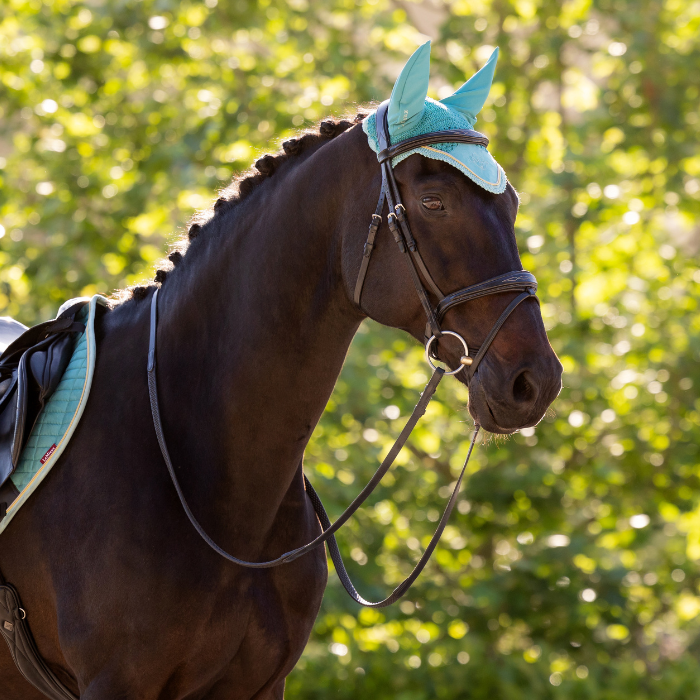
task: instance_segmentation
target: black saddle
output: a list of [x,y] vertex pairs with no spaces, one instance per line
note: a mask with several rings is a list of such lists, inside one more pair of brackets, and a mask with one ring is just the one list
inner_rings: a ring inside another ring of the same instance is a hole
[[58,385],[72,355],[74,334],[84,332],[85,325],[75,321],[75,317],[88,301],[80,301],[68,308],[55,319],[30,328],[10,343],[0,357],[0,520],[17,493],[9,478],[16,468],[23,448],[39,415]]

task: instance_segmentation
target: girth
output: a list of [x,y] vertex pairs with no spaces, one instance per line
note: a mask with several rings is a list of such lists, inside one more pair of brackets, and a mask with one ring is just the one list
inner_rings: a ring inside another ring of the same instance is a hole
[[[382,181],[380,196],[369,228],[354,292],[354,303],[361,308],[361,296],[377,234],[382,222],[382,214],[386,200],[389,210],[387,223],[394,239],[407,262],[410,275],[427,319],[424,341],[429,362],[431,357],[437,359],[437,355],[430,350],[432,343],[444,334],[441,324],[447,311],[455,306],[484,296],[509,292],[521,292],[506,308],[496,322],[475,355],[470,356],[466,342],[459,334],[449,331],[460,340],[465,348],[460,367],[451,373],[459,372],[463,367],[467,367],[469,379],[473,376],[496,335],[509,316],[522,301],[536,294],[537,282],[535,276],[526,271],[514,271],[495,277],[446,295],[441,290],[428,270],[412,234],[398,186],[393,173],[392,159],[413,149],[432,144],[451,142],[468,143],[486,147],[489,142],[487,137],[476,131],[468,129],[449,130],[430,133],[414,137],[395,145],[391,146],[387,117],[389,100],[381,104],[376,113],[376,123],[379,151],[377,157],[381,167]],[[439,302],[433,307],[426,285]]]

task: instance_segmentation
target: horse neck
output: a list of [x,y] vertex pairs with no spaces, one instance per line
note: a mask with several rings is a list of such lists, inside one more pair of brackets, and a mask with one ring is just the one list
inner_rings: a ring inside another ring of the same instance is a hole
[[263,532],[272,525],[277,510],[298,470],[305,446],[329,398],[361,316],[351,305],[343,284],[340,261],[342,212],[357,185],[358,174],[351,172],[344,152],[353,142],[351,134],[344,134],[265,182],[235,210],[209,224],[161,290],[158,337],[158,379],[165,432],[188,499],[204,524],[221,529],[221,522],[229,520],[239,539],[242,533]]

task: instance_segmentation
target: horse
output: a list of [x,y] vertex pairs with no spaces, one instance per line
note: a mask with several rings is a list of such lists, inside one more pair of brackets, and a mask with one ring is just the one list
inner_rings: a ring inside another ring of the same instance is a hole
[[[82,700],[142,699],[147,700],[280,700],[286,678],[303,651],[319,609],[328,575],[323,547],[275,569],[248,569],[229,563],[204,544],[184,514],[164,464],[152,420],[146,371],[152,296],[158,288],[158,390],[163,428],[183,492],[202,527],[225,549],[253,562],[274,558],[317,537],[322,530],[304,486],[303,451],[330,395],[355,332],[366,317],[424,340],[425,313],[392,238],[379,232],[358,305],[353,297],[369,219],[381,187],[381,172],[362,127],[366,113],[351,119],[326,119],[319,128],[284,143],[282,152],[259,159],[256,172],[236,178],[209,211],[194,218],[186,241],[169,255],[171,267],[158,271],[155,285],[134,287],[97,318],[97,362],[86,412],[58,464],[2,535],[0,569],[21,593],[40,654],[64,685]],[[514,232],[519,197],[509,182],[502,193],[488,192],[446,161],[412,156],[395,165],[395,178],[425,263],[442,289],[453,290],[522,268]],[[469,384],[469,411],[477,424],[496,434],[537,424],[561,388],[561,366],[549,343],[535,296],[525,300],[506,320],[473,377],[461,371],[454,378]],[[478,346],[516,292],[480,297],[447,312],[444,322],[472,346]],[[0,655],[1,700],[40,700],[44,697],[24,681],[7,653]],[[457,339],[441,337],[437,353],[448,366],[458,368],[463,351]]]

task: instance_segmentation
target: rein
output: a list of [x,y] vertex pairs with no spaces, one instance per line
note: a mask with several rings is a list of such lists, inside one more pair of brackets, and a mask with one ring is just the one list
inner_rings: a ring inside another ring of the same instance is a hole
[[261,562],[253,562],[242,560],[226,552],[207,534],[190,509],[178,480],[167,446],[163,432],[158,399],[156,367],[156,342],[158,289],[151,300],[150,333],[148,361],[148,384],[151,409],[157,439],[170,476],[184,511],[196,531],[211,548],[225,559],[246,568],[259,569],[271,568],[293,561],[326,542],[340,579],[349,595],[357,602],[367,607],[385,607],[402,597],[420,574],[427,563],[441,536],[456,502],[459,489],[479,431],[478,425],[473,436],[466,460],[438,526],[426,550],[410,575],[384,600],[377,602],[367,601],[357,592],[348,575],[334,535],[357,510],[373,492],[392,465],[421,417],[446,372],[441,368],[436,368],[412,414],[389,452],[369,482],[335,522],[331,523],[319,497],[306,476],[304,476],[305,487],[324,532],[306,545],[285,553],[272,560]]
[[[386,115],[389,102],[385,101],[377,110],[378,156],[382,174],[382,185],[378,203],[372,218],[354,293],[355,304],[360,307],[361,295],[377,233],[380,228],[385,201],[389,208],[387,223],[401,253],[405,255],[413,282],[427,318],[425,345],[426,359],[434,371],[411,415],[392,447],[371,479],[336,521],[331,523],[318,495],[304,474],[305,488],[324,532],[309,543],[269,561],[253,562],[242,560],[226,552],[206,533],[190,509],[177,477],[164,436],[158,398],[156,366],[156,348],[158,288],[151,299],[148,363],[148,389],[155,432],[163,458],[181,504],[191,524],[210,548],[229,561],[245,568],[258,569],[270,568],[291,562],[326,542],[343,587],[355,601],[366,607],[380,608],[390,605],[406,593],[425,567],[440,539],[456,502],[461,484],[480,429],[477,423],[464,464],[433,536],[411,574],[386,598],[377,602],[368,601],[357,592],[348,575],[334,535],[349,519],[374,491],[393,464],[428,405],[443,377],[467,369],[470,380],[499,330],[516,307],[527,298],[536,297],[537,281],[531,273],[524,271],[513,271],[446,295],[441,292],[427,268],[411,232],[391,163],[392,158],[414,148],[430,144],[452,141],[487,146],[489,140],[478,132],[470,130],[455,130],[429,133],[391,147]],[[501,314],[474,357],[470,355],[466,341],[457,332],[441,329],[440,324],[448,310],[455,306],[483,296],[520,290]],[[434,365],[431,358],[438,359],[431,346],[444,335],[454,336],[463,344],[464,353],[456,370],[448,371]],[[433,307],[423,279],[439,303]]]

